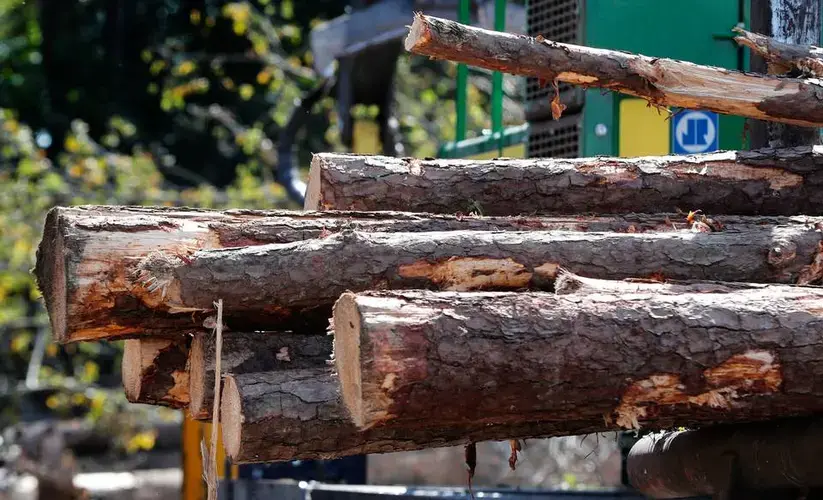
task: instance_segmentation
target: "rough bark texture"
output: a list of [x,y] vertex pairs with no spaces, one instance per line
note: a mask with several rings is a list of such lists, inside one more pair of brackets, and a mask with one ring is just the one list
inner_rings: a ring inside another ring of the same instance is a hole
[[755,53],[764,58],[770,65],[769,72],[773,74],[783,74],[793,72],[800,72],[806,76],[814,76],[819,77],[823,76],[823,49],[813,45],[800,45],[782,42],[770,37],[737,27],[732,30],[739,34],[734,38],[737,43],[750,49]]
[[122,364],[122,380],[127,398],[130,402],[160,405],[176,408],[185,408],[189,402],[189,374],[187,368],[188,346],[189,342],[187,338],[171,339],[142,338],[126,340]]
[[[531,217],[501,218],[426,214],[402,212],[367,213],[363,212],[321,212],[232,210],[222,211],[174,208],[85,206],[81,207],[59,207],[49,211],[37,256],[36,275],[45,299],[55,337],[60,342],[146,335],[176,335],[201,329],[206,314],[196,311],[173,311],[147,298],[130,273],[129,265],[158,251],[184,255],[192,250],[293,242],[318,237],[347,228],[363,231],[418,231],[511,229],[516,230],[556,229],[606,231],[667,230],[678,217],[632,215],[613,217],[566,217],[544,218]],[[316,322],[321,329],[327,325],[325,316]],[[152,322],[144,321],[149,314]]]
[[[521,421],[513,424],[495,425],[469,420],[452,427],[428,426],[393,429],[377,427],[366,431],[359,431],[352,423],[339,395],[339,385],[330,367],[319,366],[314,368],[235,375],[226,375],[221,402],[221,418],[222,434],[227,455],[236,463],[273,462],[301,459],[330,459],[353,455],[405,451],[458,445],[481,441],[544,437],[572,434],[581,428],[581,422],[573,422],[571,426],[562,421],[542,422]],[[592,428],[602,427],[602,417],[591,423]]]
[[[283,370],[294,370],[322,365],[331,358],[332,338],[321,331],[316,335],[308,335],[277,332],[254,332],[250,333],[230,332],[223,334],[222,357],[221,365],[223,373],[239,374]],[[213,391],[215,378],[215,335],[200,332],[194,338],[189,352],[190,382],[189,390],[190,396],[189,412],[194,419],[212,419]]]
[[562,421],[601,431],[619,428],[664,428],[809,415],[823,410],[823,289],[776,286],[728,293],[658,294],[654,293],[584,294],[434,292],[416,291],[345,293],[336,304],[334,312],[335,361],[345,403],[358,428],[407,426],[422,422],[435,425],[465,422],[511,423],[527,420]]
[[485,215],[515,215],[525,213],[611,213],[703,210],[710,214],[760,215],[817,214],[823,212],[823,180],[819,173],[823,160],[823,147],[721,152],[687,156],[620,158],[467,160],[463,159],[424,160],[334,153],[317,154],[313,158],[305,207],[309,209],[404,210],[450,213],[478,210]]
[[[627,460],[627,472],[632,486],[651,498],[687,498],[708,495],[739,494],[747,491],[804,487],[823,487],[823,477],[820,473],[819,458],[823,452],[823,423],[819,418],[782,420],[762,423],[729,426],[718,426],[705,429],[646,435],[632,447]],[[749,498],[741,495],[724,498]],[[819,490],[816,496],[795,498],[819,498]]]
[[418,54],[523,76],[537,77],[547,82],[558,81],[589,87],[599,87],[647,99],[655,105],[709,110],[721,113],[813,127],[823,125],[823,107],[820,103],[823,87],[815,80],[763,76],[662,58],[655,58],[615,51],[591,48],[476,28],[440,18],[416,14],[405,44],[406,50]]
[[[776,41],[794,44],[812,45],[820,43],[821,25],[821,3],[817,0],[769,0],[770,18],[770,33]],[[819,129],[793,126],[783,123],[769,122],[767,126],[769,145],[773,147],[788,147],[814,145],[820,143]],[[782,74],[773,65],[767,68],[770,74]]]
[[682,280],[697,279],[811,284],[820,278],[823,263],[819,248],[823,234],[812,227],[792,225],[707,233],[679,232],[647,233],[588,233],[564,231],[507,232],[461,231],[426,233],[379,233],[343,232],[324,238],[295,243],[233,249],[196,251],[184,260],[170,257],[150,259],[139,266],[144,280],[159,285],[151,299],[182,310],[212,308],[213,297],[222,297],[224,320],[231,330],[242,330],[236,323],[260,322],[256,328],[284,329],[304,316],[329,318],[333,302],[345,291],[412,288],[455,290],[551,290],[558,266],[595,278],[616,279],[657,276]]

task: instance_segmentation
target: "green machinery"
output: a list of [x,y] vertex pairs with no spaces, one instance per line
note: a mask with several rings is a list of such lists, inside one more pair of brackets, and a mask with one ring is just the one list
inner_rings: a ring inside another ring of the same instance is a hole
[[[596,89],[585,90],[560,84],[561,98],[567,109],[559,120],[552,120],[549,104],[554,91],[551,86],[541,88],[535,79],[525,78],[525,124],[502,127],[502,92],[501,75],[495,74],[491,107],[491,132],[466,139],[466,68],[461,67],[458,74],[456,107],[457,119],[456,140],[442,145],[440,157],[488,158],[497,156],[524,157],[570,157],[603,155],[630,156],[678,153],[672,128],[675,122],[669,114],[648,106],[642,100]],[[533,36],[540,35],[549,40],[685,60],[700,64],[743,70],[749,70],[748,51],[739,48],[732,38],[732,28],[736,26],[749,27],[751,0],[692,0],[688,2],[669,2],[657,0],[526,0],[527,33]],[[738,149],[747,147],[742,117],[720,115],[713,130],[717,139],[711,149]],[[507,30],[503,21],[507,4],[506,0],[495,0],[496,30]],[[466,20],[470,0],[462,0],[458,18]]]

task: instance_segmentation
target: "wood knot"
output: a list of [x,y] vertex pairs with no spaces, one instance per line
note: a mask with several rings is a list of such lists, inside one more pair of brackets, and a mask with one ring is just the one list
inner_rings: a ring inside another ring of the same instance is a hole
[[782,267],[787,265],[796,258],[797,246],[792,242],[782,242],[775,245],[770,249],[767,260],[770,265],[776,267]]

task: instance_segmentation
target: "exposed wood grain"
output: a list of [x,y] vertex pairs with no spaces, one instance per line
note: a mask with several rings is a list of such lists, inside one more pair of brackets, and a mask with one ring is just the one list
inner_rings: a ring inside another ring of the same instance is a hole
[[189,404],[189,373],[187,368],[188,348],[189,340],[185,338],[174,339],[154,338],[126,339],[121,369],[123,385],[128,402],[141,403],[183,408]]

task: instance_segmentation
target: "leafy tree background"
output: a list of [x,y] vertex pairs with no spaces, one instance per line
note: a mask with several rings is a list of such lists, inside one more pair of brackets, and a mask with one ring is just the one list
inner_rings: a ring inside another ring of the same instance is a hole
[[[33,415],[80,416],[119,430],[123,450],[152,446],[139,424],[143,419],[126,416],[136,405],[126,405],[118,382],[122,343],[105,342],[58,346],[51,341],[47,319],[31,272],[46,210],[56,205],[99,204],[183,205],[205,207],[298,208],[274,181],[278,160],[272,153],[296,100],[319,82],[308,41],[313,26],[345,13],[346,2],[333,0],[230,1],[222,0],[0,0],[0,394],[5,400],[0,426],[33,416],[24,399],[35,392],[43,397]],[[402,54],[397,64],[396,114],[407,156],[435,156],[439,144],[454,137],[453,107],[455,66]],[[303,180],[313,152],[342,150],[333,96],[318,101],[296,139],[296,150]],[[491,87],[487,72],[473,70],[469,96],[469,136],[489,127],[488,102]],[[507,78],[507,123],[522,123],[517,80]],[[351,112],[367,120],[377,115],[374,107],[359,106]]]

